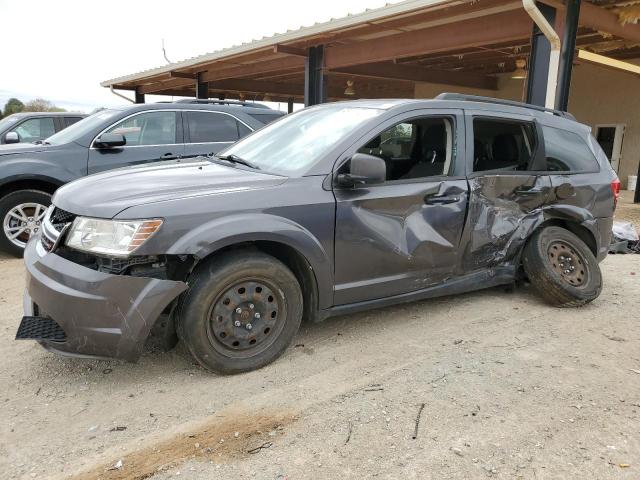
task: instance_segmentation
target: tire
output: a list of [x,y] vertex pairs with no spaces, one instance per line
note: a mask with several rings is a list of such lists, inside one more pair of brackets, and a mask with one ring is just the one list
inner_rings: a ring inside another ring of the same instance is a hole
[[276,360],[288,347],[299,328],[303,312],[303,299],[300,286],[295,276],[283,263],[268,255],[252,250],[233,252],[205,263],[196,268],[189,281],[190,287],[181,298],[178,307],[178,335],[196,360],[205,368],[219,374],[235,374],[260,368]]
[[[2,227],[0,231],[0,249],[17,257],[22,257],[26,243],[32,234],[41,228],[40,224],[44,217],[47,208],[51,203],[51,195],[47,193],[37,190],[20,190],[11,193],[5,196],[0,199],[0,223]],[[20,219],[10,213],[16,213],[16,209],[20,207],[25,216]],[[18,237],[10,239],[10,235],[19,233]],[[18,229],[24,229],[22,232]]]
[[523,254],[523,263],[525,272],[533,285],[548,302],[557,307],[578,307],[590,302],[600,295],[602,288],[602,276],[597,260],[584,242],[574,234],[564,228],[552,226],[544,228],[534,233],[525,247]]

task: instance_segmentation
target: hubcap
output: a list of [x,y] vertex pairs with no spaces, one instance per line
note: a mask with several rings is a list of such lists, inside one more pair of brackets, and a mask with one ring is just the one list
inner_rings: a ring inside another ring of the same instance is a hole
[[284,306],[279,296],[275,292],[279,290],[274,286],[263,280],[248,280],[237,283],[218,297],[210,312],[208,334],[213,347],[236,356],[254,355],[255,351],[269,346],[275,339],[282,323],[280,319],[284,316]]
[[3,227],[4,235],[15,245],[21,248],[25,247],[31,235],[37,233],[40,229],[46,213],[47,207],[37,203],[25,203],[13,207],[5,216],[3,223]]
[[554,270],[558,273],[563,280],[573,286],[579,287],[585,284],[588,280],[588,269],[582,256],[569,244],[563,241],[553,241],[548,248],[548,257]]

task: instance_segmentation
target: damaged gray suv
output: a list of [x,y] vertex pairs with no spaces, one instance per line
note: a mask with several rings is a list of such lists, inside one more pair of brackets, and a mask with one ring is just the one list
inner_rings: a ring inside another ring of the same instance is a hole
[[41,233],[29,242],[24,256],[28,274],[22,321],[16,337],[34,339],[50,350],[72,356],[114,357],[135,362],[150,336],[170,347],[180,338],[198,362],[211,371],[229,374],[260,368],[283,354],[303,320],[319,321],[335,315],[511,283],[526,277],[547,301],[557,306],[580,306],[597,298],[603,283],[598,263],[606,256],[619,182],[589,129],[565,113],[489,98],[444,94],[433,100],[365,100],[315,106],[285,117],[248,136],[216,156],[166,162],[105,172],[70,183],[56,191]]

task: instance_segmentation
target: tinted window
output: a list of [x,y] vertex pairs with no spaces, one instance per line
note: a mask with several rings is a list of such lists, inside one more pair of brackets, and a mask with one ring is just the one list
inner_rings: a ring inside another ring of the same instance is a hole
[[533,164],[536,142],[535,130],[532,123],[524,122],[483,119],[476,118],[473,123],[474,129],[474,161],[473,172],[501,169],[511,171],[533,170]]
[[547,169],[551,171],[593,172],[599,170],[599,166],[595,157],[591,150],[583,139],[578,134],[568,131],[551,127],[544,126],[543,130],[545,146]]
[[284,114],[280,112],[273,112],[271,113],[259,113],[249,114],[249,115],[263,124],[267,124],[284,116]]
[[205,112],[188,112],[188,123],[191,143],[226,142],[235,142],[239,137],[238,123],[236,119],[229,115]]
[[384,131],[359,149],[358,152],[376,156],[381,158],[386,162],[387,181],[405,180],[444,175],[449,174],[452,158],[453,132],[451,119],[441,118],[430,118],[426,117],[398,124]]
[[45,139],[55,133],[54,122],[53,118],[49,117],[45,117],[41,118],[36,118],[27,120],[17,126],[14,130],[18,135],[21,142],[33,142],[37,140]]
[[81,120],[82,120],[83,117],[65,117],[64,120],[64,126],[67,127]]
[[253,131],[241,122],[238,122],[238,127],[239,137],[241,138],[251,133]]
[[177,143],[176,136],[176,112],[157,111],[144,113],[129,118],[117,124],[106,132],[110,133],[121,134],[125,136],[127,146],[148,145],[156,145],[173,144]]

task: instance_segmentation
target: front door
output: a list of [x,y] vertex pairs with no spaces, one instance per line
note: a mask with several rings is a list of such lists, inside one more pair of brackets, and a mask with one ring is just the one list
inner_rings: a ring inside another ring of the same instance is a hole
[[467,112],[467,138],[473,139],[473,147],[468,150],[469,187],[469,211],[463,241],[464,246],[463,267],[466,273],[508,264],[514,258],[532,229],[542,217],[540,207],[547,203],[551,190],[551,183],[546,167],[542,130],[532,116],[498,113],[482,112]]
[[335,286],[334,304],[340,305],[386,297],[419,290],[456,275],[459,261],[459,244],[466,212],[468,187],[464,174],[464,119],[461,111],[454,110],[411,112],[386,123],[345,154],[343,163],[338,165],[336,173],[348,172],[348,157],[357,151],[378,156],[384,159],[387,169],[387,180],[383,184],[365,187],[347,188],[333,187],[337,202],[335,237]]
[[104,133],[123,134],[126,140],[126,145],[122,147],[108,148],[96,148],[93,144],[89,152],[88,173],[91,174],[105,170],[163,160],[169,160],[179,158],[184,155],[184,144],[182,139],[181,112],[162,110],[157,110],[138,113],[128,117],[109,128]]

